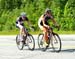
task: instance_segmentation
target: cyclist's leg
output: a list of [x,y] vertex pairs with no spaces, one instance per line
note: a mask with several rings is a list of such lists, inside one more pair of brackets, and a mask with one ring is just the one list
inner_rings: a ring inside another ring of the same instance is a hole
[[22,32],[23,36],[26,36],[26,28],[23,26]]
[[25,27],[23,25],[21,28],[22,31],[20,32],[24,39],[25,39],[27,32]]
[[48,29],[45,27],[43,27],[44,39],[45,42],[48,43]]
[[23,26],[19,24],[15,25],[18,27],[19,27],[20,31],[20,41],[23,41]]
[[43,36],[44,44],[47,45],[48,45],[46,42],[48,38],[47,33],[47,29],[44,27],[40,25],[39,24],[39,28],[43,31],[44,37]]

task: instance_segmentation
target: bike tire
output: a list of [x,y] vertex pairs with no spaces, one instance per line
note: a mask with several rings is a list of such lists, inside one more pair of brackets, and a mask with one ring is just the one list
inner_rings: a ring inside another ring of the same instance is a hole
[[48,47],[47,46],[43,46],[43,41],[44,43],[43,38],[44,34],[40,33],[38,36],[38,45],[40,50],[45,51],[46,51]]
[[[23,42],[19,41],[20,39],[20,35],[17,35],[16,38],[16,43],[19,50],[23,50],[24,44]],[[20,44],[21,44],[21,45],[20,46]]]
[[28,34],[26,39],[26,43],[28,47],[29,50],[33,51],[35,48],[35,42],[34,37],[30,34]]
[[[54,33],[53,36],[54,37],[50,40],[51,44],[52,47],[54,52],[60,52],[61,50],[62,45],[61,40],[58,34]],[[59,43],[58,44],[58,45],[55,44]],[[57,48],[58,48],[58,49],[57,50]]]

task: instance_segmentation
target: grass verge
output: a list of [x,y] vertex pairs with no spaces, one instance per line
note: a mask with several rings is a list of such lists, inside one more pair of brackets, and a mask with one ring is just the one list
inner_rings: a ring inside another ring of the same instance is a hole
[[[0,31],[0,35],[17,35],[19,32],[20,31]],[[53,31],[59,34],[69,34],[67,35],[71,34],[75,34],[75,31]],[[34,35],[41,33],[43,32],[41,31],[30,31],[29,33],[33,34]]]

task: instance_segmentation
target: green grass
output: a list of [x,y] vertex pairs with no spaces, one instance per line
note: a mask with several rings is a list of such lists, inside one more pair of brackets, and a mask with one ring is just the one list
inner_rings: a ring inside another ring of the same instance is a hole
[[15,35],[19,33],[19,31],[0,31],[0,35]]
[[[0,35],[17,35],[19,32],[20,31],[0,31]],[[59,34],[75,34],[75,31],[53,31]],[[28,32],[34,35],[41,33],[43,32],[41,31],[31,31],[33,32]]]
[[75,31],[55,31],[56,33],[61,34],[75,34]]

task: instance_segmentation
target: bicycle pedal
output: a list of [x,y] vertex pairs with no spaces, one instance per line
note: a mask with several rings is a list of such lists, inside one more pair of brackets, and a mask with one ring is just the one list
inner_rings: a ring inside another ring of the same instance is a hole
[[40,45],[43,45],[43,42],[40,42]]
[[27,46],[29,45],[25,44],[23,45]]
[[48,48],[50,46],[48,45],[45,47]]

